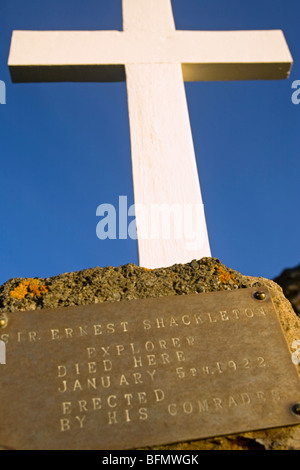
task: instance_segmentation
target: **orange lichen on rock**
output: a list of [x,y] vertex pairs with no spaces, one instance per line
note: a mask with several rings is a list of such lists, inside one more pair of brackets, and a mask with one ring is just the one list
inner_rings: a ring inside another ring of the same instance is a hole
[[31,279],[24,280],[20,282],[18,286],[14,289],[10,291],[10,295],[15,298],[19,300],[23,299],[24,298],[28,295],[29,295],[33,298],[35,297],[39,298],[43,294],[47,292],[48,292],[48,288],[44,285],[42,285],[38,279],[33,279],[29,278]]
[[218,266],[214,269],[216,269],[219,279],[221,283],[225,284],[229,282],[236,282],[236,280],[235,276],[226,270],[221,266]]

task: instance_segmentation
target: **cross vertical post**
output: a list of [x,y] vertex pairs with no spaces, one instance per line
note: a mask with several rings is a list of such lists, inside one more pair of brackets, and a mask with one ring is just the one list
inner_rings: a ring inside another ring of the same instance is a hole
[[[181,63],[149,63],[125,64],[131,139],[132,166],[140,264],[145,267],[155,267],[168,266],[179,262],[183,263],[205,256],[211,256],[202,201],[182,72]],[[123,0],[123,31],[143,31],[156,34],[167,34],[175,31],[175,27],[170,0],[142,0],[138,2],[138,9],[136,0]],[[197,219],[201,216],[201,230],[196,240]],[[141,207],[148,208],[147,212],[139,213]],[[191,220],[186,220],[189,209]],[[197,246],[191,249],[192,242]],[[140,47],[146,47],[143,42]],[[144,231],[147,224],[147,233]]]

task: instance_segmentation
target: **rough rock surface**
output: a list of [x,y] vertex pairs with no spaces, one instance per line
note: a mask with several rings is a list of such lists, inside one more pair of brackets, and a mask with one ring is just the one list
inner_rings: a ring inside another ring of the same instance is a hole
[[273,280],[282,287],[284,294],[290,301],[296,313],[300,316],[300,265],[289,269],[285,269],[278,277]]
[[[245,276],[223,265],[217,258],[203,258],[184,265],[175,265],[168,268],[162,268],[150,270],[130,264],[119,267],[111,267],[88,269],[78,272],[68,273],[45,279],[13,279],[8,281],[0,287],[0,312],[20,311],[113,301],[170,295],[182,295],[223,290],[228,290],[265,285],[269,287],[275,307],[280,319],[289,347],[295,339],[300,339],[300,320],[295,313],[290,303],[283,294],[281,287],[273,281],[259,277],[251,277]],[[300,425],[233,435],[157,447],[154,449],[185,450],[300,450]]]

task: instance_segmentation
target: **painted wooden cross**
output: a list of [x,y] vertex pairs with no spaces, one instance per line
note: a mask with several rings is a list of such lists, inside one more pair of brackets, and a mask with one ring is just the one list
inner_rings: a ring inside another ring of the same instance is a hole
[[[278,30],[264,31],[199,31],[176,31],[173,17],[171,0],[123,0],[123,31],[14,31],[9,58],[11,77],[14,82],[94,81],[127,81],[134,190],[140,266],[152,268],[187,262],[205,256],[211,256],[192,138],[184,86],[184,81],[275,79],[287,79],[292,63],[292,58],[282,32]],[[177,208],[176,218],[181,216],[182,231],[175,237],[154,237],[148,231],[147,236],[142,236],[145,213],[140,214],[139,208],[165,208],[171,217],[172,209]],[[186,214],[189,210],[198,226],[198,230],[187,223]]]

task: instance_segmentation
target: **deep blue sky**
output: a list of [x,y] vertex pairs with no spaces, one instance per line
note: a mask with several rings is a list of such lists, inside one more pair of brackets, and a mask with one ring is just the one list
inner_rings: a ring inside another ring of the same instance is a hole
[[[36,30],[72,30],[122,29],[121,0],[0,0],[0,79],[5,81],[7,88],[7,105],[0,105],[1,146],[0,197],[1,228],[0,233],[0,284],[13,277],[45,277],[92,267],[138,263],[137,242],[130,240],[99,240],[96,236],[96,207],[103,203],[117,204],[119,195],[127,195],[129,205],[134,202],[132,184],[126,83],[114,84],[12,84],[7,65],[11,34],[13,29]],[[300,0],[172,0],[176,28],[202,30],[283,29],[294,60],[293,69],[289,80],[269,82],[186,83],[186,89],[199,174],[213,256],[218,257],[224,264],[245,274],[273,278],[286,268],[300,264],[300,227],[299,204],[300,166],[300,105],[291,104],[292,82],[300,79]]]

